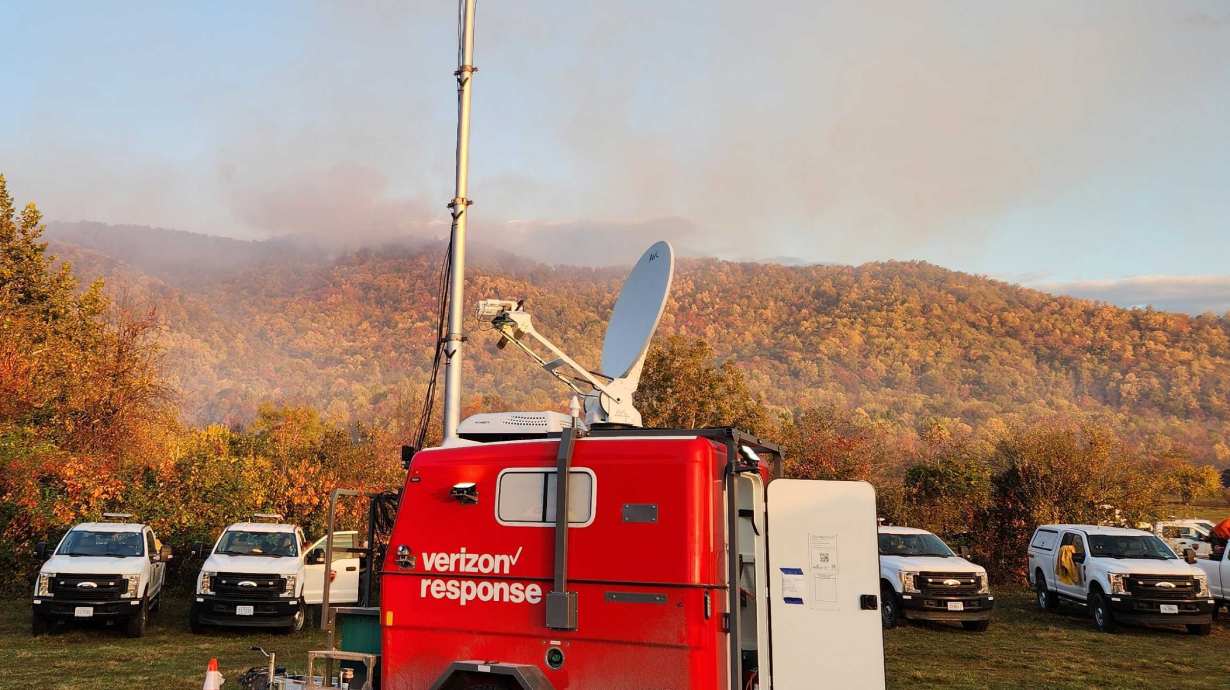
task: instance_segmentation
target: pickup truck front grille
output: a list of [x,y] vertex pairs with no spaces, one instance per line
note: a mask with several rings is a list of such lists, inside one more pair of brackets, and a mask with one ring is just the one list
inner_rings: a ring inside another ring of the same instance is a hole
[[973,573],[920,572],[916,579],[916,585],[924,595],[933,596],[969,596],[977,594],[981,587],[981,575]]
[[94,601],[118,600],[127,591],[128,585],[127,580],[123,576],[115,574],[59,574],[51,578],[50,591],[56,597],[67,599],[80,599]]
[[213,593],[222,596],[244,598],[267,598],[280,596],[285,590],[286,585],[285,578],[281,576],[261,575],[246,573],[222,572],[214,575],[211,582]]
[[1199,591],[1199,586],[1196,580],[1190,577],[1182,576],[1166,576],[1130,575],[1126,582],[1126,589],[1134,596],[1153,599],[1188,599],[1195,598]]

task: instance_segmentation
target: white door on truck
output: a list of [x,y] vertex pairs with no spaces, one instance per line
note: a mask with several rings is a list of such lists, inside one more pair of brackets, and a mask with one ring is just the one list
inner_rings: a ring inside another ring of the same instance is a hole
[[772,687],[776,690],[803,690],[809,688],[885,688],[883,637],[878,601],[879,589],[879,565],[875,491],[867,482],[816,481],[780,479],[770,482],[767,492],[767,527]]
[[[334,536],[334,546],[333,561],[329,570],[333,578],[330,585],[330,605],[358,603],[360,561],[359,556],[342,550],[356,546],[356,532],[336,532]],[[326,550],[326,537],[321,537],[306,550],[304,598],[308,604],[320,604],[323,599],[323,586],[326,569],[323,560]]]

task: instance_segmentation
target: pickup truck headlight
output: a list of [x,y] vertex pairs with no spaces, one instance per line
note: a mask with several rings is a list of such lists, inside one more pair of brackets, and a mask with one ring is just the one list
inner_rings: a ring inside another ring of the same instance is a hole
[[916,585],[917,572],[903,571],[900,575],[903,593],[917,593],[920,591]]
[[989,579],[988,574],[984,572],[977,574],[979,585],[978,594],[990,594]]
[[199,576],[197,588],[197,593],[202,594],[213,594],[212,585],[212,578],[215,574],[214,572],[206,571],[202,571]]
[[122,598],[136,598],[140,582],[140,575],[123,575],[127,582],[127,590],[122,594]]
[[53,573],[39,573],[38,580],[36,587],[36,596],[44,596],[49,597],[53,596],[52,592],[50,591],[51,579],[57,576]]
[[292,597],[295,595],[296,587],[296,576],[290,575],[285,577],[285,588],[281,596],[286,597]]
[[1126,587],[1127,574],[1119,573],[1110,573],[1108,576],[1111,592],[1112,595],[1124,595],[1129,594]]
[[1194,576],[1198,587],[1199,588],[1197,596],[1206,598],[1211,596],[1208,584],[1207,574],[1202,573]]

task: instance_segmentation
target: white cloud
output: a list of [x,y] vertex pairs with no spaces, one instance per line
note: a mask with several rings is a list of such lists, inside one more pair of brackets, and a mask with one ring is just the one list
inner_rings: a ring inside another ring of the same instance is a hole
[[1046,283],[1031,283],[1032,287],[1050,292],[1103,301],[1123,307],[1140,307],[1151,306],[1156,309],[1196,314],[1210,312],[1221,314],[1230,314],[1230,275],[1183,276],[1148,275],[1117,279]]

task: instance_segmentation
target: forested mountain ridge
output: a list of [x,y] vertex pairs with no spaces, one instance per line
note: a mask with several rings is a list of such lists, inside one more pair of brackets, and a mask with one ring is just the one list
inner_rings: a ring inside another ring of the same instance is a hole
[[[1230,318],[1135,310],[1053,295],[920,262],[882,262],[856,266],[788,266],[692,259],[680,261],[671,300],[660,333],[707,339],[717,354],[742,366],[752,389],[785,414],[819,403],[834,403],[912,430],[929,417],[952,417],[979,424],[1077,410],[1099,414],[1130,436],[1164,439],[1198,460],[1230,465]],[[252,244],[229,267],[189,280],[170,275],[148,255],[98,241],[84,251],[57,235],[51,251],[71,260],[85,281],[101,274],[112,292],[155,306],[165,326],[166,367],[189,416],[198,421],[241,421],[251,418],[262,399],[312,404],[339,421],[390,413],[422,387],[430,361],[436,279],[443,247],[435,245],[364,250],[332,258],[310,252],[268,252]],[[604,325],[625,270],[553,267],[494,253],[475,259],[468,274],[467,301],[490,297],[525,298],[537,326],[581,362],[597,366]],[[556,385],[513,351],[496,354],[480,323],[471,322],[466,363],[467,393],[516,408],[559,408],[565,397]]]

